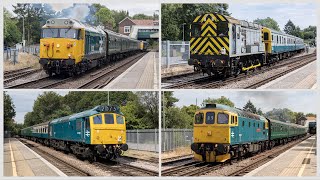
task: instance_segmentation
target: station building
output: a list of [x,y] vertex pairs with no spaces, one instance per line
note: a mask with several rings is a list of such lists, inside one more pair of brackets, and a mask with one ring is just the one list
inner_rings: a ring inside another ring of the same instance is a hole
[[126,35],[132,38],[140,40],[146,40],[151,39],[157,41],[159,38],[159,21],[157,20],[140,20],[132,19],[128,17],[125,18],[119,22],[119,33],[125,35]]

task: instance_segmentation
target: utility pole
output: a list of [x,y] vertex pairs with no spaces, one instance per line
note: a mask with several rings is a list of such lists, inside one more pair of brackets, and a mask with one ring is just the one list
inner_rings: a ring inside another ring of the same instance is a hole
[[109,91],[107,91],[108,93],[107,92],[108,98],[108,107],[110,105],[109,102]]
[[187,24],[185,23],[182,24],[183,28],[183,42],[184,40],[184,35],[185,33],[184,26]]

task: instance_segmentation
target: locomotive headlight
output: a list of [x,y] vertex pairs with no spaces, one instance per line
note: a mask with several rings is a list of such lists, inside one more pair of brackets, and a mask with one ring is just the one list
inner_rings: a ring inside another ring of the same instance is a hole
[[122,141],[122,136],[118,136],[118,140],[119,142]]
[[60,43],[59,45],[58,43],[56,47],[59,48],[60,47]]
[[53,20],[51,20],[51,24],[54,24],[56,22]]
[[71,58],[71,54],[68,54],[68,57]]
[[220,51],[221,54],[226,54],[226,49],[224,48],[223,47]]
[[68,25],[66,24],[70,23],[66,20],[65,22],[64,20],[64,24]]

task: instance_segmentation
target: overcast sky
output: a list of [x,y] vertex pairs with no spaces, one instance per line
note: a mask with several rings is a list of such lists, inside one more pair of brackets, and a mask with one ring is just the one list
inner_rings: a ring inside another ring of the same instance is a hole
[[296,25],[303,29],[311,25],[315,26],[317,23],[317,4],[315,3],[279,3],[269,3],[263,0],[263,3],[229,3],[229,12],[232,13],[231,16],[237,19],[242,20],[246,20],[250,22],[258,18],[263,19],[268,17],[272,18],[277,21],[281,30],[283,30],[285,25],[289,19]]
[[[128,10],[130,16],[141,13],[148,15],[152,15],[154,14],[157,9],[158,11],[160,6],[158,2],[158,0],[121,0],[121,3],[119,3],[119,0],[108,0],[99,2],[102,5],[104,5],[111,10]],[[60,11],[69,7],[73,6],[73,3],[50,3],[50,4],[55,11]],[[13,8],[11,4],[6,4],[4,7],[10,11],[12,12]],[[81,3],[89,3],[89,1],[85,1]],[[75,2],[77,1],[72,1]]]
[[236,106],[234,107],[243,108],[249,99],[256,107],[261,108],[264,113],[273,109],[274,108],[287,108],[291,110],[296,112],[313,113],[317,113],[317,105],[315,105],[316,92],[312,91],[259,91],[232,91],[228,90],[224,91],[208,90],[184,90],[180,91],[174,91],[174,96],[180,100],[175,104],[180,107],[184,105],[196,104],[196,100],[199,107],[203,100],[209,97],[212,98],[218,98],[224,96],[230,99]]
[[[12,99],[15,106],[16,116],[15,118],[14,118],[17,123],[23,123],[24,121],[24,116],[27,112],[31,112],[33,108],[34,101],[37,99],[38,95],[42,94],[44,92],[42,91],[33,91],[29,90],[27,91],[9,91],[7,92],[10,96]],[[65,95],[70,91],[54,91],[57,93],[64,96]]]

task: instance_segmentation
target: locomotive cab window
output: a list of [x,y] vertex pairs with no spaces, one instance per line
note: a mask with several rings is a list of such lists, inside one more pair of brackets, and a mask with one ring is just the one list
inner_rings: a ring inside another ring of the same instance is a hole
[[114,124],[114,115],[112,114],[104,114],[105,122],[105,124]]
[[224,113],[218,113],[218,124],[228,124],[229,122],[229,115]]
[[201,33],[201,24],[192,24],[191,27],[191,36],[194,37],[200,37]]
[[98,116],[94,116],[93,121],[94,124],[102,124],[102,119],[101,115],[96,115]]
[[195,115],[195,124],[203,124],[204,113],[203,115],[203,113],[199,113]]
[[117,124],[124,124],[124,120],[123,116],[119,115],[116,115],[116,118]]
[[207,112],[206,115],[206,124],[214,124],[215,114],[214,112]]
[[227,36],[228,34],[228,22],[219,21],[217,24],[217,36]]
[[269,36],[267,35],[270,35],[266,32],[264,32],[264,39],[265,41],[269,40]]

